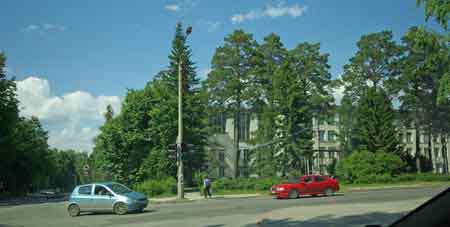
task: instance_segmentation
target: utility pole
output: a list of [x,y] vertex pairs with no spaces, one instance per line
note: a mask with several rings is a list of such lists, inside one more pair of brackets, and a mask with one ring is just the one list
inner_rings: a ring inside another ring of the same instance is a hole
[[[182,87],[183,89],[182,83],[183,79],[182,74],[183,55],[180,55],[178,61],[179,59],[178,66],[178,134],[176,144],[177,142],[177,149],[178,167],[178,171],[177,178],[178,176],[177,189],[177,198],[180,199],[184,199],[184,182],[183,163],[182,154],[183,132],[182,109]],[[186,39],[188,36],[192,31],[192,27],[190,25],[186,30]]]

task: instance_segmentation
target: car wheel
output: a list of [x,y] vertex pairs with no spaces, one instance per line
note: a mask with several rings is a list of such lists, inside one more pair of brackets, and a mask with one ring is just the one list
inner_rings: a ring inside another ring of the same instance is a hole
[[298,191],[294,189],[295,190],[291,190],[288,195],[289,199],[295,199],[299,197]]
[[117,215],[122,215],[126,214],[127,210],[126,204],[122,203],[118,203],[114,205],[114,213],[119,214]]
[[71,217],[75,217],[79,215],[80,213],[80,208],[79,206],[75,204],[71,204],[68,208],[68,212]]
[[328,196],[333,196],[334,194],[334,192],[332,188],[329,188],[325,189],[325,195]]

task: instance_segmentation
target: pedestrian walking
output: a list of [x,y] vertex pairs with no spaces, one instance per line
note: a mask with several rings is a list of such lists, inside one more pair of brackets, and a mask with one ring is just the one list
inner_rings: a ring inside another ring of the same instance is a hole
[[208,176],[205,176],[203,183],[204,189],[204,196],[206,199],[208,195],[210,199],[212,197],[211,192],[211,181]]

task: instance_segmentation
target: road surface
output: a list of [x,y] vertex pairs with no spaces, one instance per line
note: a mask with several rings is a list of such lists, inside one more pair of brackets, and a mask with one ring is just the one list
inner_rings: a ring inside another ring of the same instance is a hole
[[191,202],[171,204],[150,204],[144,213],[130,214],[120,216],[109,213],[95,214],[85,213],[78,217],[69,217],[66,211],[66,202],[61,202],[11,206],[0,207],[0,227],[9,226],[56,226],[60,227],[79,226],[199,226],[210,227],[233,226],[361,226],[368,224],[389,224],[446,188],[441,186],[424,188],[379,190],[362,192],[355,192],[337,195],[332,197],[307,197],[291,200],[277,200],[269,196],[250,198],[228,199],[211,199]]

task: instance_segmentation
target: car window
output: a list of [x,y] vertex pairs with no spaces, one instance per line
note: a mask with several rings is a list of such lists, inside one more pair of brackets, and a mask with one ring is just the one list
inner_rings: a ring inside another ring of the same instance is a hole
[[86,185],[88,186],[83,186],[79,188],[78,193],[79,194],[85,195],[89,195],[91,194],[92,186],[93,185]]
[[94,195],[98,195],[102,196],[111,195],[111,194],[105,187],[98,185],[95,186]]
[[113,184],[107,184],[106,186],[108,187],[114,192],[118,194],[122,194],[127,193],[132,191],[132,190],[123,185],[115,183]]
[[320,182],[326,180],[321,176],[316,176],[315,179],[316,182]]
[[312,181],[312,178],[310,177],[304,177],[303,180],[304,183],[308,183]]

